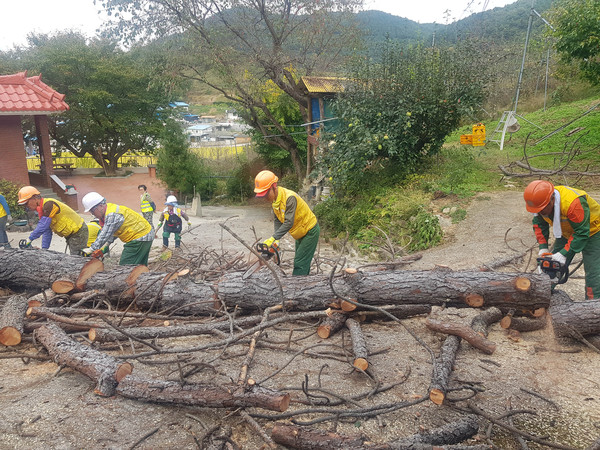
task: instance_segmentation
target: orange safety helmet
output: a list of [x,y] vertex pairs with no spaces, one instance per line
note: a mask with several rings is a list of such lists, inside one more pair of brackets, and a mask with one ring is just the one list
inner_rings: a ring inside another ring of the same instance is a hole
[[29,199],[36,195],[41,195],[40,193],[35,187],[31,186],[25,186],[19,190],[18,195],[18,204],[21,205],[25,205]]
[[268,170],[264,170],[259,172],[255,178],[255,187],[254,191],[257,197],[261,197],[265,196],[272,185],[278,181],[278,177],[272,172]]
[[538,213],[548,205],[554,192],[554,187],[551,182],[543,180],[535,180],[527,186],[524,192],[524,196],[527,211],[534,213]]

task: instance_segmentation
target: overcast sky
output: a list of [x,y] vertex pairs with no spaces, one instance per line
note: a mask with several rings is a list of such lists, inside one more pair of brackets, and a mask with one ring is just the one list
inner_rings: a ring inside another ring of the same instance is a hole
[[[2,1],[2,10],[3,18],[0,30],[0,50],[10,50],[15,44],[22,45],[26,42],[26,35],[31,32],[44,33],[68,29],[75,29],[91,37],[103,21],[104,16],[98,14],[98,9],[94,4],[93,0],[27,0],[22,3],[17,1]],[[443,24],[464,18],[473,13],[512,3],[517,0],[365,0],[365,8],[383,11],[398,16],[407,18],[422,23],[435,22]]]

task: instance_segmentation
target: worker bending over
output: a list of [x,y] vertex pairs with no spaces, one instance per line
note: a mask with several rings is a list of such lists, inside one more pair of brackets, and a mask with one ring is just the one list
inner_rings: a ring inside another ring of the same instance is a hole
[[97,257],[102,256],[102,248],[111,243],[117,238],[125,243],[120,260],[119,265],[133,265],[142,264],[147,265],[149,254],[154,236],[154,231],[151,225],[140,214],[125,206],[106,202],[105,198],[95,192],[90,192],[83,197],[82,202],[86,212],[90,212],[99,220],[99,224],[102,228],[96,239],[88,248],[84,249],[83,253]]
[[255,189],[256,197],[264,198],[271,202],[274,213],[274,234],[263,242],[268,246],[278,245],[281,238],[288,232],[295,240],[295,253],[293,275],[308,275],[310,271],[310,266],[319,240],[320,230],[316,217],[306,202],[295,192],[277,185],[278,177],[272,172],[268,170],[263,170],[255,178]]
[[176,196],[169,195],[166,200],[165,205],[167,206],[164,210],[159,220],[159,224],[157,228],[157,232],[164,225],[164,229],[162,234],[163,240],[163,247],[168,249],[169,241],[169,237],[172,232],[174,234],[175,246],[176,249],[180,248],[181,240],[182,222],[182,218],[187,221],[188,227],[191,226],[188,215],[179,207]]
[[73,255],[79,254],[82,249],[86,247],[88,236],[88,229],[83,218],[78,215],[72,208],[60,201],[53,199],[44,199],[36,188],[32,186],[25,186],[18,191],[18,204],[24,206],[26,210],[37,211],[39,218],[38,224],[26,241],[25,246],[31,246],[32,241],[42,236],[42,249],[48,249],[51,243],[53,233],[65,238],[70,252]]
[[576,253],[582,253],[585,276],[586,298],[591,299],[600,296],[600,232],[600,205],[584,191],[566,186],[554,186],[549,181],[537,180],[530,183],[524,191],[524,196],[527,211],[534,213],[533,220],[533,227],[539,246],[539,255],[549,252],[549,230],[551,226],[555,240],[552,252],[552,259],[564,265],[570,263]]

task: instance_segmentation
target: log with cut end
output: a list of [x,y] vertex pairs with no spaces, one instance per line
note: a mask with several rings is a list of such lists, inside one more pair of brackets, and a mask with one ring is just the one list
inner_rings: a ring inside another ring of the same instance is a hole
[[75,278],[71,279],[72,278],[59,278],[52,283],[52,290],[57,294],[65,294],[70,292],[74,290],[76,286]]
[[96,290],[106,292],[107,295],[121,296],[122,299],[131,296],[130,288],[135,284],[140,275],[149,271],[148,267],[144,265],[136,266],[119,266],[107,272],[98,272],[88,279],[85,285],[85,290]]
[[426,326],[433,331],[436,331],[461,337],[474,347],[482,351],[487,354],[493,354],[496,348],[496,344],[475,332],[471,327],[459,324],[438,321],[430,318],[431,319],[427,319]]
[[[426,315],[431,314],[432,306],[430,305],[407,304],[409,305],[387,305],[379,307],[381,309],[391,314],[397,318],[407,318],[420,315]],[[372,310],[367,311],[359,311],[352,315],[352,318],[354,318],[360,322],[389,318],[386,314],[380,311]]]
[[426,444],[434,446],[438,446],[458,444],[476,435],[479,428],[478,418],[474,415],[467,415],[437,428],[431,429],[424,432],[400,439],[392,442],[393,448],[412,448],[421,444]]
[[[461,338],[455,335],[451,335],[446,338],[438,356],[433,361],[432,379],[429,389],[429,396],[431,401],[439,406],[444,402],[446,395],[457,352],[459,350]],[[498,308],[492,307],[483,311],[472,319],[471,324],[471,328],[474,332],[483,337],[487,337],[488,333],[488,326],[498,321],[502,317],[502,313]]]
[[[145,340],[159,338],[165,338],[211,334],[218,330],[223,331],[229,331],[231,324],[229,320],[216,322],[212,321],[208,323],[192,324],[172,326],[154,327],[134,327],[125,329],[126,332],[133,337]],[[116,330],[102,327],[104,328],[90,328],[88,335],[89,339],[94,342],[105,342],[125,340],[130,338]],[[234,326],[238,327],[251,326],[256,324],[261,321],[262,316],[250,316],[234,320]]]
[[6,346],[15,346],[21,343],[23,331],[24,331],[24,319],[28,305],[27,297],[23,295],[16,295],[9,298],[6,302],[0,313],[0,343]]
[[548,322],[547,317],[532,318],[522,317],[516,317],[508,315],[501,320],[500,324],[503,329],[509,329],[516,330],[520,332],[525,332],[534,331],[542,329],[546,327]]
[[[18,291],[38,292],[42,290],[50,288],[53,282],[58,279],[65,278],[69,279],[80,276],[84,267],[90,260],[86,258],[47,250],[31,250],[5,249],[0,255],[0,287],[6,287]],[[92,272],[102,270],[103,265],[99,260],[100,264],[94,263],[89,267]]]
[[271,438],[277,443],[289,448],[300,449],[321,449],[325,450],[334,449],[357,449],[374,448],[365,443],[366,439],[360,435],[343,435],[336,433],[323,430],[306,428],[294,425],[282,424],[277,423],[273,428],[271,434]]
[[323,339],[327,339],[341,329],[342,329],[349,315],[339,312],[334,312],[326,318],[321,325],[318,326],[317,331],[318,336]]
[[34,336],[48,351],[50,355],[57,364],[67,366],[84,374],[96,382],[95,394],[112,397],[119,382],[133,371],[133,365],[128,362],[124,362],[77,342],[71,338],[59,327],[52,322],[35,330]]
[[600,300],[593,300],[552,305],[549,310],[553,327],[556,335],[562,337],[572,337],[576,339],[580,336],[595,335],[600,333]]
[[368,348],[363,334],[359,324],[355,319],[348,318],[345,323],[350,332],[354,356],[353,366],[361,370],[365,371],[369,368],[368,357]]
[[244,407],[258,407],[269,410],[282,412],[288,409],[290,401],[290,394],[260,387],[255,385],[247,388],[233,384],[214,385],[195,383],[185,383],[147,379],[134,375],[129,375],[122,380],[116,388],[117,393],[125,397],[144,401],[180,405],[219,408]]

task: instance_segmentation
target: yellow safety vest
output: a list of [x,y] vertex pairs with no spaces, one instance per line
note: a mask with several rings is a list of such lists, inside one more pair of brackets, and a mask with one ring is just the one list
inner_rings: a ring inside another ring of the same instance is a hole
[[101,229],[100,225],[98,223],[94,222],[88,222],[86,223],[88,230],[88,238],[87,247],[90,247],[95,240],[96,240],[97,236]]
[[[573,201],[580,197],[585,197],[586,200],[590,209],[590,237],[599,231],[600,231],[600,205],[584,191],[566,186],[555,186],[555,189],[560,193],[560,206],[561,228],[562,234],[564,238],[568,239],[573,235],[574,231],[567,218],[567,215],[569,208]],[[541,216],[542,218],[552,226],[552,218]]]
[[117,237],[122,241],[126,243],[140,238],[148,234],[152,229],[152,228],[148,221],[139,214],[131,209],[127,207],[110,203],[107,203],[105,218],[108,214],[117,213],[124,215],[124,222],[114,234]]
[[55,199],[42,199],[42,210],[44,204],[47,202],[54,202],[59,208],[58,212],[51,211],[51,217],[50,229],[56,234],[62,237],[68,237],[80,230],[85,220],[79,216],[74,210],[67,205]]
[[1,203],[0,206],[0,218],[1,218],[7,215],[5,208],[4,208]]
[[144,212],[152,212],[153,210],[149,200],[148,199],[148,195],[149,194],[145,193],[141,195],[141,211]]
[[[168,209],[166,209],[163,214],[164,218],[164,220],[168,221],[170,215]],[[173,210],[177,216],[181,217],[181,209],[179,208],[177,208]]]
[[317,218],[311,210],[306,202],[295,192],[285,188],[278,187],[278,196],[276,200],[272,205],[275,214],[279,221],[283,223],[285,220],[285,211],[287,198],[291,196],[296,197],[297,203],[294,222],[289,232],[294,239],[298,240],[305,236],[307,232],[311,230],[317,223]]

